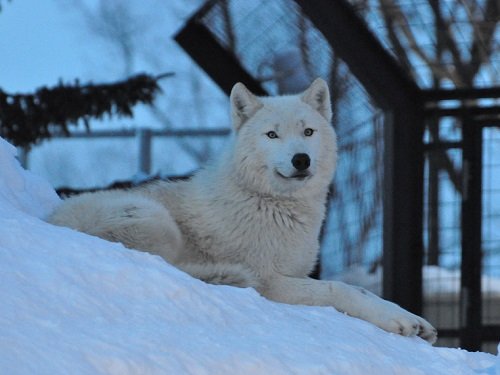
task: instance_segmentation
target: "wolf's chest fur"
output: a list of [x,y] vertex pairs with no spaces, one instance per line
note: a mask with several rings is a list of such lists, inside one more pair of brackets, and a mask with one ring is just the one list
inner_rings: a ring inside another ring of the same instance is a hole
[[[317,203],[308,202],[292,199],[283,199],[242,193],[232,196],[222,196],[215,194],[208,198],[203,194],[204,200],[190,199],[197,194],[189,194],[190,200],[179,199],[179,193],[167,192],[171,196],[167,204],[183,235],[185,243],[186,258],[215,259],[231,262],[246,264],[258,274],[266,274],[276,270],[288,275],[306,276],[313,268],[317,258],[318,248],[318,236],[323,216],[318,211]],[[323,213],[325,208],[321,207],[319,211]]]

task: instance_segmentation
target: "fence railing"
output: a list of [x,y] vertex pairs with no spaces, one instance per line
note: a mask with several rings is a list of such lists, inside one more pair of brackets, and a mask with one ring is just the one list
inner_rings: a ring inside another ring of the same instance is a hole
[[[230,134],[230,128],[199,129],[193,128],[174,130],[176,129],[160,129],[138,128],[136,129],[104,130],[98,130],[90,132],[82,131],[76,131],[69,134],[56,134],[52,135],[51,139],[73,139],[78,138],[82,139],[105,138],[136,138],[138,146],[138,173],[143,174],[150,174],[151,170],[152,150],[152,142],[154,138],[159,137],[175,138],[190,137],[223,137]],[[27,168],[29,163],[29,151],[26,149],[21,149],[19,153],[19,159],[24,168]]]

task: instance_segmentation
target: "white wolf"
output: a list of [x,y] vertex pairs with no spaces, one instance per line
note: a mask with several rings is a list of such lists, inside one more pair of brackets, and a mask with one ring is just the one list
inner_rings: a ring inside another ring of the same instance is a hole
[[360,288],[334,281],[320,281],[307,278],[318,259],[318,236],[324,216],[328,185],[332,179],[336,163],[336,138],[330,122],[331,114],[329,91],[325,81],[318,79],[303,93],[298,95],[260,98],[252,95],[241,82],[234,86],[230,98],[234,134],[229,146],[217,160],[186,181],[150,183],[143,187],[124,191],[106,191],[81,195],[65,200],[47,220],[52,223],[72,228],[113,241],[121,242],[127,247],[158,254],[172,264],[196,277],[211,283],[253,287],[267,299],[292,304],[331,306],[349,315],[369,321],[385,330],[407,336],[418,335],[432,343],[436,340],[436,330],[425,320]]

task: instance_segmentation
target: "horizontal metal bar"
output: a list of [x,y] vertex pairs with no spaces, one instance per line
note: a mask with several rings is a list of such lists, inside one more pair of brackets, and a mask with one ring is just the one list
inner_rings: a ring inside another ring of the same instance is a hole
[[[228,128],[216,128],[212,129],[181,129],[177,130],[171,129],[151,129],[150,131],[152,136],[157,137],[187,137],[208,136],[217,137],[230,135],[231,130]],[[81,131],[75,132],[71,132],[67,135],[62,133],[60,134],[55,134],[51,136],[52,139],[71,138],[128,138],[135,137],[142,129],[123,129],[119,130],[102,130],[87,132]]]
[[424,152],[439,150],[453,149],[458,148],[462,148],[464,144],[460,141],[440,141],[438,142],[433,142],[425,144],[424,145]]
[[494,106],[464,106],[449,108],[436,107],[432,108],[425,108],[424,111],[427,116],[456,117],[464,115],[475,116],[482,116],[496,115],[500,116],[500,106],[496,105]]
[[482,127],[500,127],[500,117],[498,118],[486,118],[474,119],[475,124]]
[[441,338],[458,338],[460,334],[460,329],[439,329],[438,327],[438,337]]
[[485,341],[494,341],[499,342],[500,340],[500,325],[485,325],[481,327],[482,333],[482,340]]
[[[494,341],[497,342],[500,340],[500,325],[484,325],[479,328],[481,332],[481,341],[484,342]],[[438,329],[438,333],[440,338],[460,338],[461,328],[453,329]]]
[[496,86],[497,87],[477,88],[438,89],[425,89],[421,91],[423,99],[427,102],[432,101],[457,100],[473,99],[492,98],[500,98],[500,86]]
[[156,130],[158,131],[153,130],[152,133],[153,136],[168,137],[180,137],[203,136],[226,136],[231,133],[231,129],[227,128],[215,128],[213,129],[193,129],[171,130]]

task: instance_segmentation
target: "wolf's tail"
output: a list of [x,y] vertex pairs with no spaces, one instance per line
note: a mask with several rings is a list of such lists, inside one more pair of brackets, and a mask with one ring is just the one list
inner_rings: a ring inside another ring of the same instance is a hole
[[178,264],[175,266],[194,277],[211,284],[223,285],[227,285],[244,288],[249,287],[257,288],[259,286],[258,279],[252,270],[240,264],[224,263],[207,263],[190,263]]

